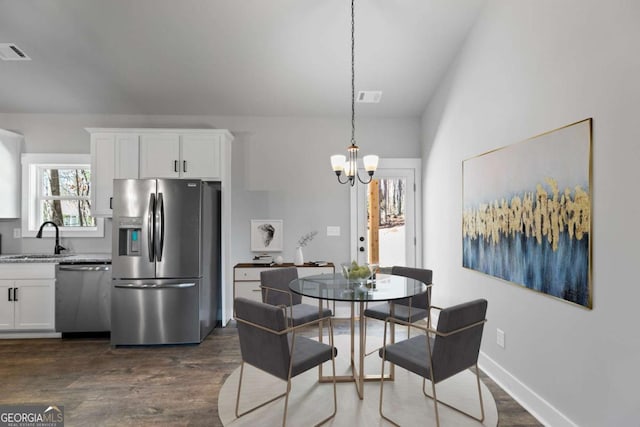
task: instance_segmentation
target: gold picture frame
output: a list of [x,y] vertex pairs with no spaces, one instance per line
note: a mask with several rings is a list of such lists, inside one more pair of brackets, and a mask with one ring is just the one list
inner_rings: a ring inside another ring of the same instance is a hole
[[592,119],[588,118],[533,137],[521,142],[494,150],[463,161],[463,218],[462,222],[463,266],[589,309],[593,308],[593,294],[591,272],[592,214]]

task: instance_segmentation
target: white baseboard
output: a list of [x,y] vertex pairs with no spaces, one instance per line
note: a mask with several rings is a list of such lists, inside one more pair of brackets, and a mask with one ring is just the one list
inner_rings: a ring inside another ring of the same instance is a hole
[[559,427],[577,427],[577,425],[548,402],[511,374],[484,353],[480,352],[478,363],[479,367],[493,380],[515,400],[539,421],[546,426]]
[[18,333],[9,332],[5,333],[0,333],[0,339],[34,339],[39,338],[37,339],[48,338],[61,338],[61,333],[57,332],[20,332]]

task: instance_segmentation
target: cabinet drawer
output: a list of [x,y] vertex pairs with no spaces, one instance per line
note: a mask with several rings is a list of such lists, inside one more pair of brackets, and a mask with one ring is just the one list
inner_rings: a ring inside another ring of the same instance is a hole
[[260,302],[262,301],[260,286],[260,282],[250,282],[244,283],[235,283],[235,296],[236,298],[240,297],[249,299]]
[[4,264],[0,264],[0,278],[5,279],[55,279],[55,263],[8,263]]
[[236,268],[234,274],[234,281],[260,281],[260,272],[265,270],[261,268]]

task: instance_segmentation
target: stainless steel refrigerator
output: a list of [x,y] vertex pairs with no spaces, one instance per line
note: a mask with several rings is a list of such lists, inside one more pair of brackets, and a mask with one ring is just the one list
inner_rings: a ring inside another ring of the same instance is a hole
[[220,183],[195,180],[161,179],[114,179],[111,309],[111,345],[141,345],[199,343],[212,331],[220,317],[221,262],[220,233]]

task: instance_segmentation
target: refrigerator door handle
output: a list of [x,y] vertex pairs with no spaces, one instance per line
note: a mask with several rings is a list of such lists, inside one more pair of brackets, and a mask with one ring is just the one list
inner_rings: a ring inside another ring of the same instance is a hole
[[154,224],[155,200],[155,194],[151,193],[149,202],[148,211],[148,216],[147,220],[148,222],[147,231],[148,253],[149,262],[154,262],[155,255],[154,252]]
[[131,284],[121,284],[115,285],[116,288],[133,289],[152,289],[175,288],[190,288],[196,286],[196,283],[186,283],[164,284],[151,283],[139,284],[135,284],[129,283]]
[[155,226],[156,228],[155,233],[156,237],[155,242],[155,250],[156,258],[158,262],[162,261],[163,250],[164,240],[164,214],[163,193],[158,193],[155,220]]
[[77,271],[81,272],[90,271],[110,271],[110,266],[106,265],[102,266],[98,266],[92,265],[93,266],[79,265],[80,266],[74,265],[59,265],[59,270],[64,271]]

